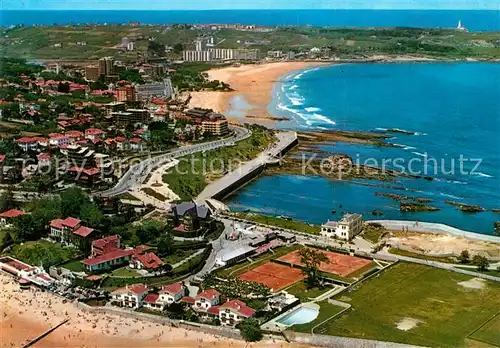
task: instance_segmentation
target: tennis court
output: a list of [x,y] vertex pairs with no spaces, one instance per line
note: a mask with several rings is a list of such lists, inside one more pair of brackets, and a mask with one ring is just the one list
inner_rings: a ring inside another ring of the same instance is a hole
[[271,262],[267,262],[240,275],[239,278],[243,280],[257,282],[267,286],[274,291],[278,291],[305,278],[305,276],[300,269],[294,268]]

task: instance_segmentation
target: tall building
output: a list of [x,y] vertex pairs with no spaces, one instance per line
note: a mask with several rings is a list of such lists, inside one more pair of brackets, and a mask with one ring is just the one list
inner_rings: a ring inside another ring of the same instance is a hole
[[202,132],[207,133],[214,135],[220,136],[229,133],[228,120],[221,114],[211,113],[206,119],[202,121],[201,126],[202,124]]
[[115,98],[117,102],[128,102],[135,101],[136,99],[136,90],[134,86],[123,86],[125,87],[120,87],[116,89],[116,96]]
[[230,60],[234,59],[234,51],[233,49],[213,48],[209,49],[210,55],[211,53],[211,58],[215,60]]
[[183,60],[187,62],[209,62],[211,59],[211,55],[209,51],[194,51],[186,50],[188,51],[183,51]]
[[147,124],[150,122],[151,118],[147,109],[127,109],[126,111],[112,112],[111,114],[114,120],[114,123],[118,125],[135,124],[139,123],[142,124]]
[[259,59],[259,50],[257,49],[235,49],[233,55],[233,59],[236,60],[250,60],[254,61]]
[[69,167],[73,167],[89,169],[95,167],[95,161],[94,154],[95,156],[95,151],[89,148],[76,145],[68,145],[65,150],[67,159],[69,163]]
[[100,59],[99,60],[99,66],[98,64],[99,71],[99,75],[103,75],[105,76],[114,74],[114,59],[111,57],[105,57]]
[[86,80],[90,81],[94,81],[98,80],[99,76],[99,67],[96,65],[89,65],[85,67],[85,76]]

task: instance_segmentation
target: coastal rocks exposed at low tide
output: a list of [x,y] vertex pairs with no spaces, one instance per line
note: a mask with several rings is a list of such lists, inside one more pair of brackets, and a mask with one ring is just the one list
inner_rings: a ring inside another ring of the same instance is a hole
[[477,205],[470,205],[464,204],[459,202],[446,200],[445,203],[451,205],[458,207],[461,211],[469,213],[474,213],[483,212],[487,210]]
[[377,196],[381,196],[399,201],[414,201],[420,203],[428,203],[433,202],[433,200],[428,198],[419,197],[415,197],[404,195],[396,194],[392,193],[376,192],[375,195]]
[[441,210],[439,208],[423,204],[424,203],[406,202],[400,202],[400,211],[403,212],[428,212],[437,211]]

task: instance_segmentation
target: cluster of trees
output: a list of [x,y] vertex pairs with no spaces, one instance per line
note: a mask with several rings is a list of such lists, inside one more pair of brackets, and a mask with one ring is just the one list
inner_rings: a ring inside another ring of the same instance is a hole
[[232,91],[229,85],[221,81],[213,81],[209,80],[208,74],[203,71],[210,69],[212,66],[208,64],[186,64],[177,68],[175,73],[171,76],[172,83],[178,90],[189,90],[187,91],[210,89],[208,90],[227,91]]
[[463,250],[459,256],[458,259],[460,263],[467,264],[471,263],[472,264],[476,266],[477,266],[478,271],[487,271],[489,266],[489,262],[487,258],[483,256],[479,255],[475,255],[471,260],[470,255],[470,254],[468,250]]

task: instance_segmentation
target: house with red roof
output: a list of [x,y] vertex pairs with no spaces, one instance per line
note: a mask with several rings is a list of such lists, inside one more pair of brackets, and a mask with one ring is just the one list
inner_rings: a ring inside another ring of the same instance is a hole
[[120,136],[118,136],[114,138],[114,140],[116,145],[116,149],[119,151],[125,151],[129,150],[130,146],[129,140],[124,137]]
[[234,327],[243,320],[255,316],[256,310],[246,305],[243,301],[237,300],[230,300],[218,307],[218,314],[221,325],[226,326],[230,326]]
[[66,135],[62,134],[56,134],[49,135],[49,145],[54,146],[60,147],[69,145],[70,144],[70,140],[69,139]]
[[142,139],[138,137],[134,137],[129,140],[129,147],[131,151],[140,152],[145,151],[145,150],[147,147],[147,143]]
[[110,293],[112,304],[116,304],[123,307],[127,307],[136,309],[142,307],[144,298],[148,295],[148,289],[147,285],[143,284],[135,284],[131,285],[127,285],[124,287],[117,289]]
[[143,302],[143,306],[152,310],[160,311],[164,309],[165,308],[165,304],[160,300],[160,295],[157,293],[148,293],[150,294],[146,295],[142,302]]
[[38,167],[46,167],[51,165],[51,157],[52,157],[50,153],[42,153],[37,155]]
[[102,130],[98,128],[89,128],[85,130],[85,138],[90,140],[93,141],[97,139],[101,140],[104,138],[105,134],[106,133]]
[[221,294],[217,290],[213,289],[209,289],[196,295],[194,304],[192,308],[197,311],[208,311],[212,307],[217,306],[220,302],[221,298]]
[[116,249],[100,256],[92,257],[82,261],[83,264],[86,270],[90,272],[97,272],[106,270],[114,268],[128,264],[131,258],[134,253],[133,249],[124,250],[122,249]]
[[16,142],[21,148],[24,152],[31,151],[37,151],[38,149],[38,143],[36,139],[37,138],[29,137],[22,137],[18,139],[17,138]]
[[109,236],[104,238],[98,239],[93,241],[91,247],[91,257],[95,257],[103,255],[120,248],[120,238],[117,234],[112,236]]
[[154,252],[149,252],[147,253],[135,255],[130,262],[130,266],[131,268],[147,270],[149,272],[153,272],[165,264]]
[[23,211],[15,209],[10,209],[12,210],[8,210],[2,213],[0,213],[0,225],[5,225],[10,224],[16,217],[26,214]]
[[79,141],[83,140],[85,136],[83,132],[76,130],[69,130],[64,133],[65,136],[68,137],[70,145],[78,142]]
[[163,286],[161,290],[159,291],[159,295],[160,301],[167,305],[180,301],[186,294],[186,288],[182,282],[175,283]]
[[90,245],[90,241],[94,233],[93,229],[82,225],[81,220],[71,217],[64,219],[55,219],[50,222],[50,228],[49,237],[54,240],[67,245],[75,245],[81,248],[85,248]]

